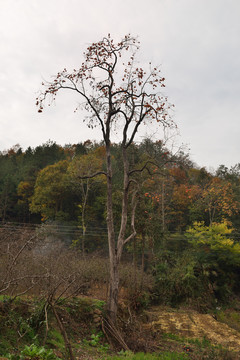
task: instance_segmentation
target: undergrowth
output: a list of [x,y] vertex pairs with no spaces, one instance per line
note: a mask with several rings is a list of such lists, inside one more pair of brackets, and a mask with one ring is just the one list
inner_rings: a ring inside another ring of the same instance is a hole
[[149,354],[141,352],[136,354],[130,353],[132,352],[126,351],[128,352],[123,352],[117,356],[114,356],[110,358],[113,360],[118,360],[122,359],[129,360],[186,360],[190,358],[185,354],[183,353],[169,352],[165,352],[158,354]]
[[[136,352],[114,350],[112,345],[108,342],[98,317],[105,316],[104,311],[105,303],[101,301],[78,297],[69,299],[59,299],[56,309],[71,343],[75,358],[83,356],[98,360],[182,360],[190,359],[197,360],[232,360],[238,359],[235,355],[219,346],[214,346],[206,339],[189,339],[173,334],[162,334],[160,339],[155,339],[151,332],[145,333],[140,331],[141,325],[139,321],[130,325],[129,320],[129,314],[134,315],[126,310],[126,319],[122,317],[121,330],[130,348]],[[23,297],[14,299],[5,296],[0,298],[0,356],[13,360],[31,359],[48,360],[68,359],[68,354],[64,337],[51,309],[48,307],[46,315],[46,300]],[[239,317],[237,311],[233,311],[230,317],[228,312],[220,310],[215,314],[221,321],[226,322],[227,316],[230,322],[239,323]]]

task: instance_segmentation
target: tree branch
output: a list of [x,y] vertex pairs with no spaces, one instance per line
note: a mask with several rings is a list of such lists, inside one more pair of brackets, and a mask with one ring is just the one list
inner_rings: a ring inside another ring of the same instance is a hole
[[87,175],[83,176],[78,175],[77,178],[82,179],[89,179],[95,177],[99,175],[105,175],[107,178],[107,173],[103,171],[98,171],[100,172],[97,172],[91,175]]
[[135,215],[137,204],[137,198],[138,188],[134,193],[132,199],[132,206],[131,223],[132,231],[131,235],[126,238],[123,243],[123,245],[124,245],[136,236],[137,233],[135,227]]

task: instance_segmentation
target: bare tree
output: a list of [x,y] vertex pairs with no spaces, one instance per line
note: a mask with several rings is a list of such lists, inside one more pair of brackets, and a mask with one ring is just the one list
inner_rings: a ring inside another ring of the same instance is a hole
[[[39,274],[27,270],[26,263],[28,262],[31,249],[36,242],[37,238],[35,231],[33,229],[21,228],[21,231],[14,226],[6,224],[0,227],[0,269],[1,273],[0,288],[0,293],[8,294],[15,297],[26,293],[35,287],[40,278]],[[29,266],[32,265],[30,261]]]
[[[110,272],[110,286],[108,302],[108,309],[112,322],[116,321],[118,303],[119,281],[119,266],[124,246],[128,242],[136,235],[134,223],[137,195],[134,177],[136,173],[133,169],[129,169],[128,151],[141,125],[159,124],[163,127],[175,126],[168,114],[169,105],[166,97],[160,91],[165,85],[159,68],[149,65],[149,69],[145,71],[142,67],[138,66],[135,60],[139,44],[135,37],[127,35],[120,41],[115,43],[109,35],[98,42],[91,44],[84,55],[85,59],[79,69],[75,69],[70,73],[65,69],[57,74],[52,81],[43,83],[44,89],[35,101],[41,113],[46,102],[50,105],[60,90],[69,90],[78,93],[83,101],[80,107],[89,111],[89,117],[85,120],[90,128],[97,127],[101,129],[106,151],[106,172],[96,172],[93,176],[104,173],[107,179],[107,218]],[[120,138],[122,152],[123,172],[122,207],[120,227],[117,231],[114,225],[113,200],[113,177],[111,147],[112,136],[115,130]],[[146,169],[146,165],[142,170]]]

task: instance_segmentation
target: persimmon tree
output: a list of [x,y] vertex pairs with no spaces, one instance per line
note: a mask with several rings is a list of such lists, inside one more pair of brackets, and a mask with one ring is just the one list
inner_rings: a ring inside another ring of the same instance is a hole
[[[150,62],[147,69],[140,67],[136,61],[136,55],[139,48],[139,43],[136,38],[128,34],[118,42],[114,42],[110,34],[100,41],[90,45],[84,55],[84,60],[80,68],[69,72],[65,69],[57,73],[53,80],[42,84],[44,89],[35,100],[39,112],[43,111],[45,105],[51,105],[60,91],[67,90],[77,93],[82,101],[76,110],[81,109],[88,110],[89,116],[84,120],[90,128],[97,127],[101,130],[103,141],[106,151],[106,171],[99,171],[91,175],[91,177],[104,174],[107,180],[107,219],[110,271],[108,310],[111,318],[115,323],[118,304],[119,280],[119,266],[124,246],[128,242],[135,237],[136,233],[134,224],[137,195],[135,187],[136,182],[133,178],[137,172],[144,171],[147,167],[147,163],[140,169],[129,169],[128,150],[132,144],[140,127],[144,125],[153,125],[157,124],[165,128],[175,126],[168,113],[170,106],[166,97],[161,91],[165,80],[158,67],[152,67]],[[121,147],[123,167],[122,202],[120,226],[117,230],[114,224],[113,199],[113,175],[111,150],[114,132],[117,132]]]

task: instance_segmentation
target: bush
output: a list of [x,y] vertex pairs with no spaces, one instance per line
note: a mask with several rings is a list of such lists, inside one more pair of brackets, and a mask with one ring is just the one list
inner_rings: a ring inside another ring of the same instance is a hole
[[56,356],[53,352],[52,350],[45,349],[43,346],[39,347],[33,344],[29,346],[26,345],[22,351],[21,350],[20,355],[16,355],[8,354],[7,357],[8,359],[13,360],[35,359],[40,360],[62,360]]
[[166,258],[160,257],[153,270],[155,277],[155,284],[153,290],[153,297],[154,301],[173,306],[176,306],[183,302],[188,303],[195,304],[198,308],[204,306],[211,306],[213,299],[213,295],[208,285],[208,279],[197,262],[193,254],[189,251],[186,251],[177,256],[174,253]]

